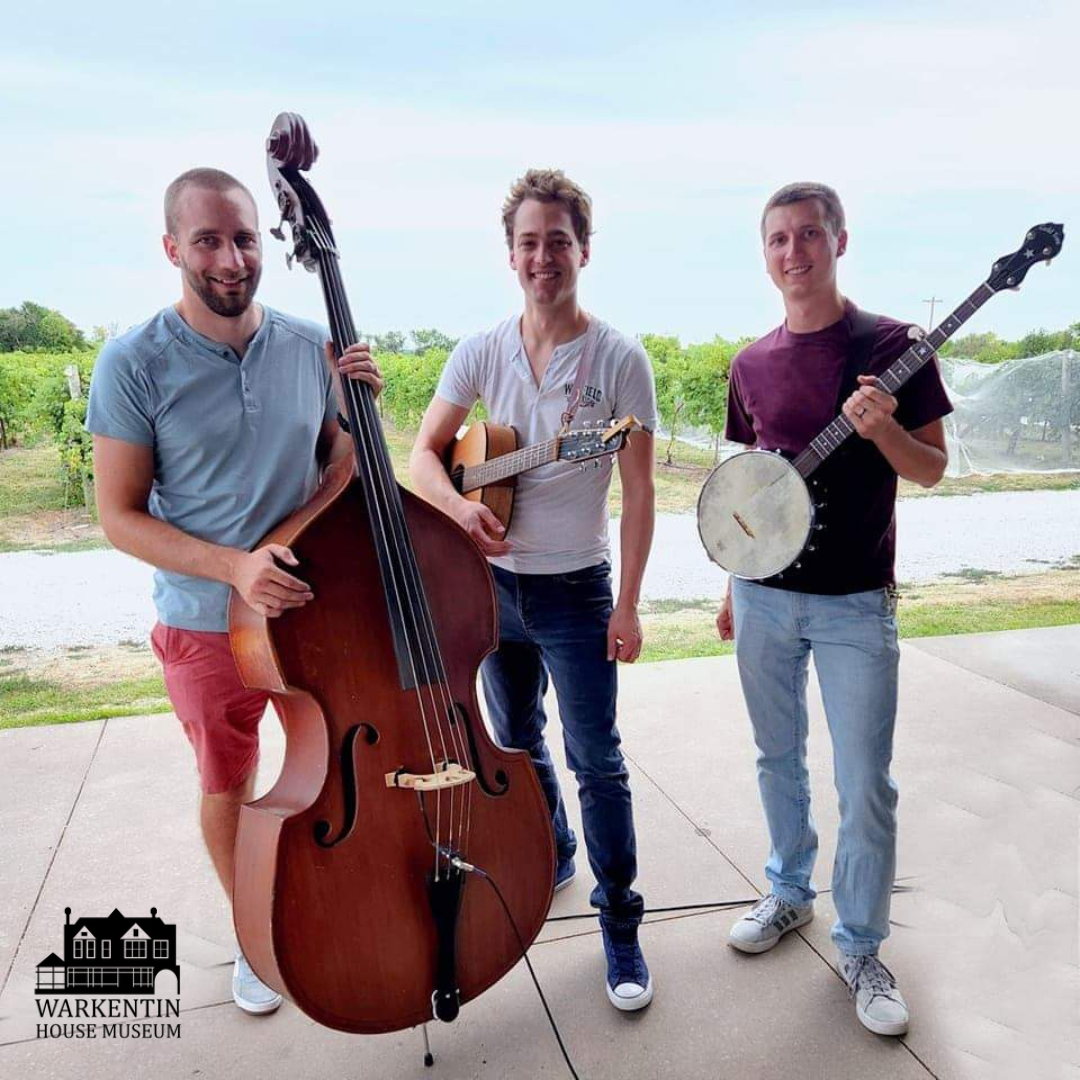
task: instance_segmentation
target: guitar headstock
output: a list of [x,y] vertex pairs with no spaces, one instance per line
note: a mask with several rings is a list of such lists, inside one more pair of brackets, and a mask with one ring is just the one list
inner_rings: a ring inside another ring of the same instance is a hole
[[641,427],[640,423],[632,414],[606,425],[602,424],[573,430],[559,436],[558,460],[573,461],[583,461],[617,453],[625,446],[631,431]]
[[317,252],[336,253],[329,217],[319,197],[301,173],[309,170],[318,157],[318,148],[303,118],[294,113],[282,113],[275,120],[266,144],[269,179],[282,216],[280,225],[269,232],[278,239],[284,241],[283,225],[288,222],[292,234],[293,250],[285,256],[290,267],[294,258],[310,271],[317,270]]
[[1064,237],[1064,228],[1063,224],[1046,223],[1035,226],[1029,230],[1021,247],[1014,253],[1000,257],[994,264],[986,284],[995,291],[1018,287],[1031,267],[1039,262],[1049,263],[1061,250]]

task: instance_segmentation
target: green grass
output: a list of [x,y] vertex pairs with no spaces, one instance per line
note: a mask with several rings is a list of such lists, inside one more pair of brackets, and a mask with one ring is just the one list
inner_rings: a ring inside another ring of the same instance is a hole
[[[113,717],[162,713],[172,711],[161,676],[122,680],[107,685],[70,688],[55,681],[28,677],[17,670],[0,678],[0,729],[79,722]],[[900,637],[908,638],[1068,625],[1080,622],[1080,600],[1044,600],[1020,601],[1011,599],[971,602],[935,602],[912,598],[901,602],[899,614]],[[716,601],[702,600],[687,602],[663,601],[649,605],[641,615],[646,640],[640,663],[732,654],[734,644],[720,641],[715,630]]]
[[0,453],[0,517],[28,514],[39,511],[64,509],[64,490],[61,478],[59,456],[55,446],[51,442],[31,447],[16,447]]
[[51,680],[35,679],[19,674],[0,676],[0,729],[77,722],[122,716],[169,712],[172,707],[168,699],[163,681],[160,676],[119,681],[108,685],[70,688]]
[[[1080,600],[1047,601],[1043,600],[1019,601],[1015,599],[946,603],[902,599],[898,610],[900,638],[913,638],[1080,624]],[[696,601],[677,609],[643,611],[641,618],[645,640],[640,663],[708,656],[727,655],[733,651],[733,643],[720,641],[714,626],[718,602]]]

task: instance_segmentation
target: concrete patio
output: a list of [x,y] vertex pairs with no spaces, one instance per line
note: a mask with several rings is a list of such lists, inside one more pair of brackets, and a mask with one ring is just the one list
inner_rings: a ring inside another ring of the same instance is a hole
[[[595,922],[551,923],[530,954],[582,1080],[642,1077],[839,1080],[1009,1077],[1056,1080],[1080,1078],[1076,797],[1080,786],[1080,627],[911,641],[904,644],[895,772],[901,788],[900,892],[893,904],[894,931],[883,952],[913,1010],[912,1030],[902,1041],[874,1036],[860,1026],[832,963],[830,896],[819,897],[816,920],[768,954],[750,958],[724,946],[733,911],[650,917],[641,937],[657,988],[653,1005],[640,1015],[618,1015],[603,994],[603,964]],[[159,716],[0,732],[0,1077],[9,1078],[378,1078],[559,1078],[568,1075],[523,964],[463,1012],[457,1024],[431,1026],[435,1066],[425,1071],[418,1032],[358,1038],[320,1028],[288,1003],[274,1017],[246,1017],[230,1001],[231,925],[197,832],[195,779],[190,751],[173,716]],[[623,668],[620,722],[632,768],[640,852],[640,887],[652,907],[754,898],[763,889],[766,842],[754,776],[752,743],[732,657]],[[181,967],[181,1039],[36,1039],[35,968],[51,952],[62,951],[64,907],[79,915],[146,914],[151,906],[176,926]],[[815,883],[827,888],[836,824],[829,745],[815,686],[811,686],[811,767],[822,846]],[[582,859],[577,880],[553,904],[553,916],[587,911],[591,878]],[[282,751],[280,728],[272,720],[264,725],[263,788],[272,780]]]

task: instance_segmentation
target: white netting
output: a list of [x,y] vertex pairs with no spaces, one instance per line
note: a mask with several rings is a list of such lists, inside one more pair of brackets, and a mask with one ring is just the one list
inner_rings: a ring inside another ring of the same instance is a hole
[[950,476],[1004,472],[1051,472],[1080,469],[1080,353],[1070,349],[991,365],[957,358],[940,358],[941,373],[955,410],[946,420]]

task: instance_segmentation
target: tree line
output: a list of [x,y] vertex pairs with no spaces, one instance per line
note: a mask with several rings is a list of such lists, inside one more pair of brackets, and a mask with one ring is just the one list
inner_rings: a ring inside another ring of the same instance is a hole
[[[80,430],[85,411],[85,393],[100,344],[116,334],[116,327],[95,327],[89,339],[59,312],[28,301],[17,308],[0,309],[0,451],[15,443],[49,437],[59,445],[65,486],[77,502],[91,469],[89,438]],[[676,466],[680,436],[691,430],[709,438],[717,455],[725,424],[729,372],[734,357],[752,338],[730,340],[717,336],[708,342],[684,344],[676,336],[645,334],[640,337],[654,371],[660,424],[666,444],[665,463]],[[436,389],[442,369],[457,340],[434,328],[366,335],[374,344],[387,384],[379,404],[383,416],[401,430],[415,429]],[[950,342],[942,350],[943,357],[962,357],[989,363],[1065,349],[1080,349],[1079,321],[1063,331],[1034,330],[1017,341],[1007,341],[992,333],[971,334]],[[72,400],[67,368],[78,367],[84,392],[82,400]]]
[[994,332],[974,333],[950,340],[940,350],[940,356],[972,360],[984,363],[996,364],[1007,360],[1033,357],[1052,352],[1070,349],[1080,351],[1080,322],[1076,322],[1066,329],[1057,331],[1048,331],[1042,328],[1030,332],[1016,341],[1010,341],[1000,338]]

